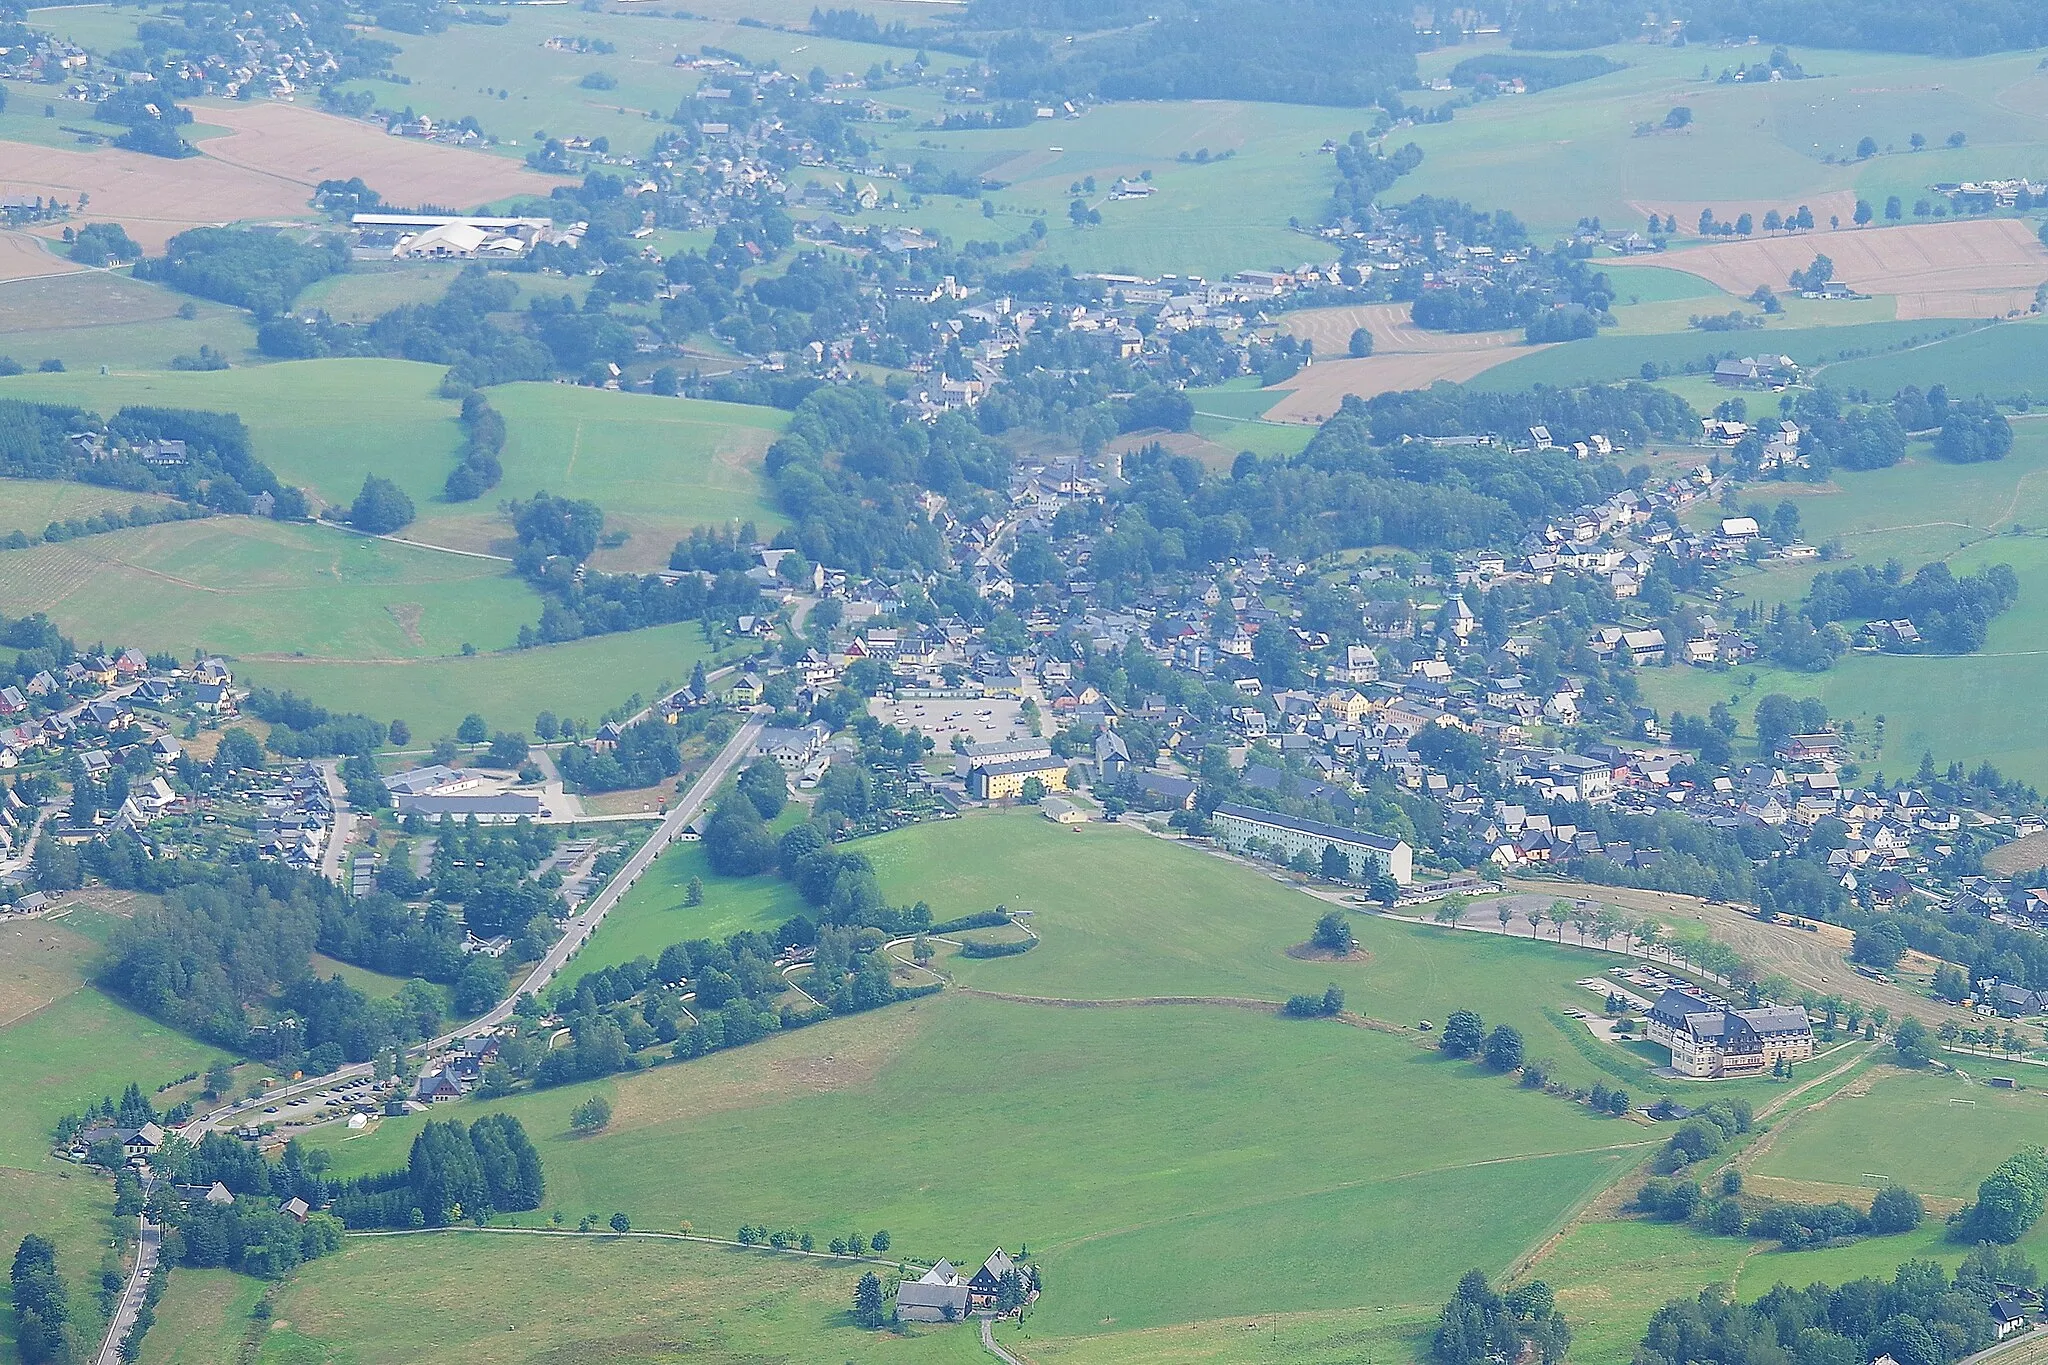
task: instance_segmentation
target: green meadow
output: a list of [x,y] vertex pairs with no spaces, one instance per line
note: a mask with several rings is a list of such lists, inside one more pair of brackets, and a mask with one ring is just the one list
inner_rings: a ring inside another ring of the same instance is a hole
[[1655,335],[1630,335],[1615,331],[1523,355],[1486,371],[1472,381],[1473,387],[1501,393],[1541,384],[1561,387],[1638,378],[1644,362],[1654,362],[1662,369],[1679,370],[1690,364],[1711,372],[1713,357],[1763,352],[1788,354],[1805,367],[1893,352],[1958,335],[1979,324],[1940,320],[1897,320],[1715,334],[1691,329]]
[[1825,367],[1824,380],[1835,387],[1865,389],[1876,395],[1888,395],[1910,384],[1925,389],[1940,383],[1956,395],[1986,394],[2002,400],[2048,387],[2041,363],[2044,346],[2048,346],[2048,323],[2030,321],[1982,328],[1914,350],[1839,362]]
[[[1766,59],[1769,47],[1735,49],[1623,45],[1597,50],[1626,68],[1594,80],[1458,110],[1454,121],[1399,130],[1391,140],[1418,142],[1426,159],[1402,184],[1404,191],[1472,198],[1474,185],[1487,187],[1486,202],[1510,207],[1542,237],[1567,230],[1582,217],[1600,217],[1607,226],[1641,224],[1650,204],[1798,204],[1831,192],[1854,192],[1881,206],[1886,194],[1900,193],[1909,205],[1934,181],[2040,173],[2047,166],[2048,86],[2031,56],[2018,54],[1972,59],[1938,59],[1793,48],[1812,80],[1722,85],[1710,78],[1728,66]],[[1692,123],[1682,131],[1635,135],[1640,124],[1658,124],[1679,105],[1693,110]],[[1892,153],[1858,163],[1852,154],[1865,135]],[[1432,56],[1445,67],[1475,51],[1461,46]],[[1911,133],[1923,132],[1936,150],[1907,153]],[[1958,152],[1943,145],[1950,131],[1965,131],[1969,144]]]
[[254,451],[285,483],[300,486],[327,502],[347,505],[369,473],[396,481],[423,511],[452,468],[462,439],[457,404],[438,395],[443,366],[381,359],[328,359],[205,372],[153,371],[22,375],[0,381],[0,396],[70,404],[108,417],[125,405],[172,406],[238,413],[250,430]]
[[[655,958],[669,945],[696,939],[723,939],[742,930],[772,931],[796,915],[813,915],[792,886],[779,878],[722,876],[712,870],[700,842],[678,842],[662,854],[607,915],[597,935],[564,968],[558,982],[568,986],[590,972],[644,956]],[[687,885],[693,877],[703,881],[704,902],[695,908],[685,905]]]
[[[623,1209],[638,1227],[725,1232],[748,1220],[817,1229],[888,1227],[903,1254],[980,1258],[988,1245],[1028,1243],[1058,1289],[1032,1314],[1028,1340],[1074,1360],[1140,1358],[1122,1335],[1155,1343],[1194,1324],[1273,1313],[1307,1315],[1303,1338],[1327,1339],[1330,1315],[1382,1307],[1405,1334],[1468,1265],[1499,1271],[1652,1147],[1656,1136],[1443,1058],[1412,1025],[1466,1005],[1518,1026],[1565,1077],[1657,1088],[1639,1059],[1574,1038],[1547,1013],[1592,997],[1574,984],[1596,960],[1550,943],[1355,918],[1366,955],[1346,963],[1291,958],[1322,905],[1254,870],[1117,827],[1057,828],[1027,813],[930,823],[861,842],[891,899],[926,898],[941,917],[1001,903],[1029,911],[1044,944],[1020,958],[947,962],[961,986],[1055,1001],[1028,1004],[956,990],[681,1065],[492,1103],[518,1115],[544,1149],[553,1209],[569,1220]],[[585,962],[613,961],[733,919],[735,887],[707,876],[705,910],[669,908],[690,862],[677,858],[644,912],[631,897],[587,951]],[[1056,1001],[1162,996],[1276,999],[1338,981],[1352,1010],[1409,1027],[1290,1021],[1220,1002],[1076,1010]],[[417,1120],[388,1120],[371,1135],[315,1134],[345,1174],[400,1162]],[[568,1111],[593,1089],[613,1098],[614,1122],[594,1139],[570,1135]],[[748,912],[761,924],[793,907],[780,900]],[[816,1160],[817,1133],[834,1133],[832,1160]]]
[[459,556],[358,535],[317,524],[283,523],[248,517],[219,517],[111,532],[9,553],[0,558],[0,606],[13,613],[45,611],[74,638],[115,640],[182,655],[200,647],[229,654],[350,659],[404,659],[456,654],[466,642],[483,650],[504,647],[539,614],[538,596],[499,561]]
[[402,533],[409,538],[465,550],[509,553],[510,529],[497,503],[547,491],[595,500],[608,511],[608,527],[630,537],[623,546],[599,552],[598,567],[647,571],[665,566],[671,546],[692,526],[751,520],[765,529],[780,524],[758,475],[760,457],[788,418],[775,409],[538,383],[506,385],[488,391],[509,426],[502,483],[483,499],[450,505],[440,495],[463,439],[455,402],[439,395],[442,366],[376,359],[328,359],[199,373],[32,374],[0,382],[0,395],[71,404],[106,415],[132,403],[238,412],[250,429],[255,452],[284,482],[301,486],[327,503],[347,505],[368,474],[393,480],[413,499],[419,519]]
[[304,659],[276,656],[236,664],[238,678],[276,688],[293,690],[335,710],[403,718],[422,737],[452,735],[464,716],[475,711],[496,727],[525,731],[541,709],[592,721],[636,694],[653,699],[662,684],[681,685],[699,660],[714,668],[719,660],[704,642],[700,626],[690,623],[594,637],[567,643],[462,656],[395,660]]
[[[1999,562],[2012,565],[2022,586],[2016,606],[1992,623],[1984,651],[1970,656],[1904,656],[1850,653],[1824,673],[1789,672],[1758,661],[1723,672],[1678,667],[1645,669],[1638,676],[1644,694],[1659,710],[1703,711],[1714,701],[1730,701],[1745,723],[1759,697],[1774,692],[1820,698],[1834,716],[1856,722],[1856,743],[1866,766],[1899,778],[1915,768],[1923,751],[1942,763],[1987,761],[2032,783],[2048,779],[2048,724],[2038,723],[2034,704],[2048,667],[2039,639],[2048,625],[2048,546],[2035,529],[2048,525],[2048,500],[2038,476],[2048,465],[2048,424],[2025,419],[2016,424],[2014,451],[2002,461],[1966,466],[1944,465],[1916,443],[1909,461],[1887,470],[1837,473],[1828,485],[1774,484],[1752,489],[1750,496],[1768,507],[1787,497],[1798,506],[1809,542],[1839,540],[1855,564],[1878,565],[1897,557],[1908,574],[1932,559],[1945,559],[1959,575]],[[1797,602],[1822,565],[1808,564],[1737,574],[1729,584],[1747,603]]]
[[83,518],[111,510],[126,514],[138,505],[155,506],[168,501],[160,496],[70,482],[0,477],[0,536],[17,529],[37,538],[51,522]]
[[422,521],[407,533],[432,542],[479,549],[475,542],[510,532],[493,506],[495,499],[529,497],[540,490],[594,501],[607,511],[606,531],[629,535],[625,545],[600,551],[593,561],[598,568],[645,571],[666,568],[671,548],[692,526],[754,522],[766,536],[783,521],[767,500],[759,470],[762,455],[787,420],[787,414],[771,408],[613,392],[560,384],[529,383],[495,387],[487,396],[507,421],[508,441],[502,456],[504,482],[485,498],[471,504],[422,504]]
[[[166,287],[138,281],[119,271],[94,270],[9,282],[0,291],[0,352],[31,368],[48,359],[62,360],[69,371],[168,367],[176,356],[196,356],[204,345],[238,362],[250,355],[256,329],[245,311],[188,297]],[[178,314],[188,306],[195,315],[188,319]]]

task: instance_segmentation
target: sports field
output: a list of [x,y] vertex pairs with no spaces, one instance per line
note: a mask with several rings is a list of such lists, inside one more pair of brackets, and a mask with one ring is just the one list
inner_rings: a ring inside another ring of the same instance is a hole
[[323,525],[282,523],[249,517],[223,517],[111,532],[0,556],[0,611],[44,611],[74,638],[112,640],[184,655],[196,647],[242,656],[376,660],[455,655],[466,642],[483,651],[509,646],[521,625],[538,619],[539,597],[498,561],[452,555],[362,536]]
[[[1796,1120],[1756,1163],[1755,1173],[1793,1180],[1874,1187],[1893,1180],[1924,1195],[1960,1199],[1972,1197],[1980,1180],[2000,1161],[2023,1146],[2039,1142],[2048,1117],[2048,1099],[2036,1090],[2004,1091],[1950,1076],[1885,1069],[1870,1080]],[[1993,1059],[1961,1063],[1978,1075],[2001,1075],[2014,1070],[2031,1075],[2032,1067],[2001,1067]]]

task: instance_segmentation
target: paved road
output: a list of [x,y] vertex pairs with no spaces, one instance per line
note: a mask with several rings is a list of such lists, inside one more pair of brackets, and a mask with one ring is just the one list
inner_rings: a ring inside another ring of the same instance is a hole
[[547,986],[580,947],[594,934],[606,914],[705,806],[728,775],[745,760],[763,725],[759,719],[749,719],[651,834],[598,895],[565,924],[562,936],[508,998],[457,1033],[448,1035],[449,1041],[501,1023],[510,1017],[518,996],[536,994]]
[[[594,932],[619,899],[706,805],[728,775],[745,760],[764,722],[750,717],[603,891],[565,924],[562,936],[505,1000],[481,1017],[410,1050],[415,1053],[434,1053],[478,1032],[499,1025],[511,1016],[518,997],[541,992]],[[375,1063],[365,1062],[275,1088],[266,1094],[199,1114],[177,1131],[195,1143],[204,1132],[262,1118],[264,1109],[374,1073]]]
[[338,774],[339,761],[330,759],[319,764],[334,815],[327,842],[322,855],[321,870],[323,877],[331,882],[342,883],[344,876],[343,858],[349,841],[353,818],[345,787]]
[[978,1317],[981,1342],[985,1350],[995,1356],[1007,1365],[1024,1365],[1019,1359],[998,1345],[994,1339],[991,1319],[985,1316]]
[[[154,1270],[158,1262],[162,1229],[145,1215],[139,1215],[139,1240],[135,1263],[94,1361],[94,1365],[120,1365],[119,1349],[144,1301],[146,1286],[145,1276]],[[145,1197],[154,1183],[153,1178],[145,1175]]]

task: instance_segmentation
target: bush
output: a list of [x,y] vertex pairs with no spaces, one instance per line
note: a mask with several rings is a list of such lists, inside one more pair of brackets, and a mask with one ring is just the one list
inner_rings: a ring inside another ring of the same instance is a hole
[[1485,1045],[1485,1035],[1481,1018],[1474,1012],[1461,1010],[1453,1013],[1446,1022],[1438,1043],[1439,1049],[1449,1056],[1463,1058],[1477,1055]]
[[602,1095],[592,1095],[572,1110],[571,1119],[572,1127],[579,1133],[596,1133],[608,1126],[612,1113],[612,1106]]
[[1903,1186],[1887,1185],[1874,1198],[1870,1214],[1870,1223],[1873,1231],[1883,1235],[1908,1231],[1918,1228],[1924,1217],[1924,1207],[1918,1195]]

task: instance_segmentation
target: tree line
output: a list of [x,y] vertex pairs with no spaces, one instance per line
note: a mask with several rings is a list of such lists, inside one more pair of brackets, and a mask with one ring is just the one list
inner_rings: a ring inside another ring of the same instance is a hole
[[466,1126],[458,1120],[429,1121],[415,1137],[405,1169],[359,1177],[344,1184],[333,1199],[332,1212],[349,1228],[443,1227],[467,1220],[482,1226],[493,1214],[538,1209],[546,1193],[542,1158],[515,1117],[494,1112]]

